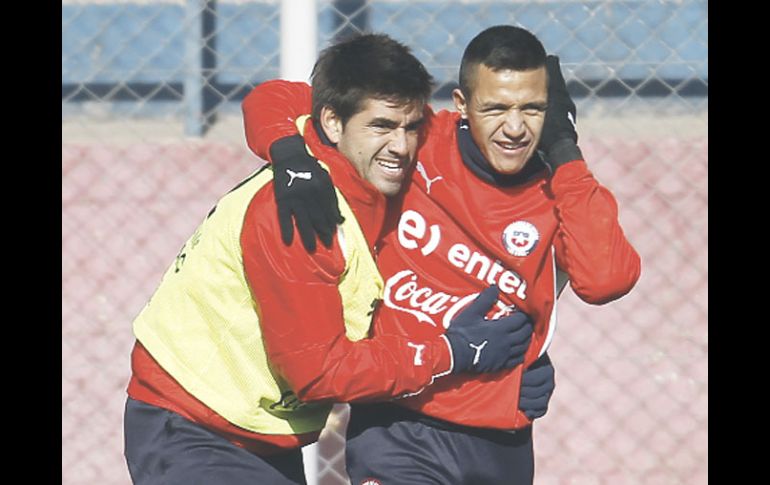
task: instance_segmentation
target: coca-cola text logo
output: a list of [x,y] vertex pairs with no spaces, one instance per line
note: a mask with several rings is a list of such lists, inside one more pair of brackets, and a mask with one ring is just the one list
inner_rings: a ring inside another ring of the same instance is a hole
[[[425,286],[421,286],[418,282],[418,276],[411,270],[406,269],[398,272],[387,280],[384,291],[384,303],[387,307],[413,315],[418,321],[437,327],[441,324],[444,328],[448,328],[452,319],[477,296],[478,292],[462,296],[453,295]],[[494,319],[509,313],[514,309],[514,305],[506,305],[498,300],[496,304],[498,311],[490,317]]]

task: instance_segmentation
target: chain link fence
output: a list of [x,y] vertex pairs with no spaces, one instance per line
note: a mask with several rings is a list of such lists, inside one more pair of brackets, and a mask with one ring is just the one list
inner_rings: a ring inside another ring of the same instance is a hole
[[[356,30],[385,32],[410,46],[439,82],[433,104],[447,108],[464,46],[483,28],[504,23],[523,26],[539,35],[549,53],[558,54],[577,105],[581,148],[597,178],[617,195],[624,230],[643,258],[643,274],[632,294],[600,308],[583,304],[567,290],[560,307],[559,326],[550,354],[557,370],[557,387],[548,414],[535,424],[536,485],[707,484],[708,462],[707,306],[708,120],[707,4],[705,0],[407,1],[314,1],[317,49]],[[281,76],[281,2],[277,0],[62,1],[62,476],[64,484],[130,484],[123,457],[122,416],[132,343],[131,321],[152,293],[167,265],[219,196],[261,163],[245,147],[239,102],[259,82]],[[348,410],[339,404],[316,446],[318,462],[311,464],[311,484],[345,484],[343,438]]]

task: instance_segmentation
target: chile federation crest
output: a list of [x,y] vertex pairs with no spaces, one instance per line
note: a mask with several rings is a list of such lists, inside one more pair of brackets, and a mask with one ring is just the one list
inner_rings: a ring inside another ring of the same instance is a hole
[[502,241],[505,248],[511,255],[520,257],[529,255],[534,250],[540,238],[539,232],[535,226],[527,221],[519,220],[508,225],[504,230],[502,236]]

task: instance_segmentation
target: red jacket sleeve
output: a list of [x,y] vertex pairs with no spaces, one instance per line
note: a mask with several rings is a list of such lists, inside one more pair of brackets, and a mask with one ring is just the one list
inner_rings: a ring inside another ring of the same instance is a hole
[[270,158],[269,149],[272,143],[283,137],[298,134],[295,119],[301,115],[310,114],[312,109],[312,89],[307,83],[273,80],[262,83],[256,87],[243,99],[242,106],[245,133],[248,146],[256,155],[265,160],[272,162]]
[[572,289],[584,301],[591,304],[602,304],[610,302],[627,294],[637,282],[641,269],[640,257],[625,236],[619,223],[617,203],[613,195],[596,181],[583,160],[576,160],[559,167],[551,179],[550,186],[556,201],[556,214],[559,224],[554,244],[556,251],[557,265],[569,274]]
[[[247,212],[241,238],[244,265],[247,279],[256,302],[265,346],[271,366],[289,385],[301,400],[342,402],[389,399],[420,391],[438,376],[450,370],[451,354],[445,338],[417,339],[402,336],[380,336],[352,342],[345,335],[341,298],[336,284],[344,270],[344,261],[336,237],[331,248],[319,247],[315,253],[309,255],[298,241],[287,247],[280,242],[272,188],[271,184],[261,190],[252,201]],[[415,346],[420,346],[419,357]]]
[[[271,80],[257,86],[243,99],[242,106],[245,133],[248,147],[259,157],[272,163],[269,151],[271,144],[281,138],[299,133],[295,121],[299,116],[312,113],[312,87],[306,83],[281,80]],[[427,104],[424,110],[427,126],[434,115],[431,107]]]

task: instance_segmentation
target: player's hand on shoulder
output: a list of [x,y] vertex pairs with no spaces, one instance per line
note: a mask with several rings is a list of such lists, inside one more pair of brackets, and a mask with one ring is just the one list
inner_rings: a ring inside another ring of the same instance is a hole
[[304,247],[310,252],[314,252],[316,248],[316,235],[326,247],[330,247],[338,224],[344,221],[339,209],[337,196],[329,174],[315,159],[307,153],[304,140],[300,135],[293,135],[278,140],[271,145],[270,152],[274,173],[274,188],[282,239],[285,244],[290,245],[293,240],[295,223]]

